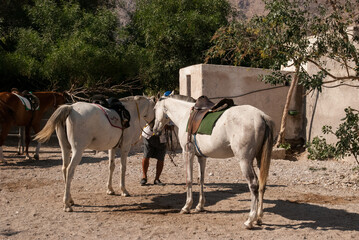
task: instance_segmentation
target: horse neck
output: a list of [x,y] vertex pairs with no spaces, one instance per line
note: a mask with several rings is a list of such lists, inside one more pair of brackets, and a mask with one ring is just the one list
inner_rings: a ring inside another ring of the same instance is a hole
[[[130,113],[131,117],[131,121],[129,122],[133,122],[129,125],[135,125],[141,127],[139,128],[143,128],[145,126],[146,122],[143,118],[143,116],[147,114],[147,112],[149,109],[148,102],[146,102],[144,98],[142,100],[141,96],[138,100],[132,99],[127,99],[126,97],[126,100],[120,99],[120,100],[125,107]],[[138,118],[140,118],[140,122],[139,120]]]
[[190,102],[183,101],[181,100],[169,98],[165,100],[164,106],[167,110],[167,114],[168,116],[176,126],[180,127],[181,124],[187,124],[187,120],[188,120],[191,109],[194,105],[194,103]]
[[46,111],[52,107],[54,106],[54,101],[56,100],[56,96],[54,92],[34,92],[34,93],[38,98],[40,102],[40,110],[42,111]]

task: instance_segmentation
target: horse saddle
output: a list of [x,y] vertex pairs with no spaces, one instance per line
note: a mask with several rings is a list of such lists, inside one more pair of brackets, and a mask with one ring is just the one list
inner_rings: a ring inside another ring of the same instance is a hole
[[17,96],[21,101],[24,105],[26,110],[29,111],[34,111],[39,109],[40,107],[40,102],[37,96],[32,93],[32,92],[25,90],[20,94],[22,95],[18,95],[21,93],[17,93],[13,92],[13,94]]
[[197,100],[190,114],[188,122],[187,131],[190,134],[194,134],[197,132],[200,125],[204,117],[210,112],[215,112],[224,110],[235,105],[232,99],[228,99],[226,98],[222,99],[217,103],[216,104],[209,100],[209,98],[205,96],[200,96]]
[[112,98],[106,99],[107,98],[103,95],[99,94],[100,95],[95,95],[91,98],[91,102],[102,106],[109,109],[115,110],[120,117],[122,126],[125,128],[131,127],[129,123],[131,117],[129,112],[123,105],[119,100],[119,99],[111,97]]

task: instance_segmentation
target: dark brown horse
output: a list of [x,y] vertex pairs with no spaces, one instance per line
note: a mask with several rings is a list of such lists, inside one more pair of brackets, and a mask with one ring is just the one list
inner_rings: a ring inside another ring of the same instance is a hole
[[[28,153],[28,149],[31,138],[31,129],[33,129],[36,135],[41,129],[41,120],[46,112],[52,108],[56,108],[66,102],[65,98],[62,93],[52,92],[32,92],[38,98],[39,102],[39,106],[38,110],[27,110],[22,102],[18,96],[13,93],[7,92],[0,92],[0,122],[1,126],[0,145],[0,162],[3,161],[4,163],[3,151],[2,147],[7,136],[12,126],[25,126],[25,142],[26,148],[25,150],[27,159],[31,159]],[[36,150],[34,157],[35,159],[39,159],[39,152],[40,144],[38,144]]]

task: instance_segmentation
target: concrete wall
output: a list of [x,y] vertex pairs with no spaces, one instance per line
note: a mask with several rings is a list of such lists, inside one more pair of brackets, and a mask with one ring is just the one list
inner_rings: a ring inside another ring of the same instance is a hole
[[[337,140],[334,135],[324,135],[322,132],[322,125],[329,125],[333,127],[333,130],[336,130],[342,119],[345,115],[344,109],[349,106],[355,109],[359,109],[359,81],[350,81],[343,84],[339,81],[337,81],[332,83],[323,85],[322,92],[315,91],[307,95],[306,100],[305,112],[306,138],[309,143],[315,136],[324,136],[329,143],[335,143]],[[332,69],[331,73],[337,76],[344,76],[346,72],[344,70],[339,64],[328,60],[327,63],[327,68]],[[306,68],[309,74],[314,74],[318,72],[318,69],[312,64],[307,64]],[[326,81],[331,79],[327,77]]]
[[[337,81],[327,84],[323,84],[321,92],[314,91],[306,95],[304,106],[305,115],[304,117],[305,135],[306,142],[310,142],[315,136],[324,136],[330,144],[337,142],[337,138],[333,135],[324,135],[322,132],[322,126],[329,125],[333,127],[333,130],[336,130],[342,119],[345,115],[344,109],[349,106],[355,109],[359,110],[359,81],[354,81],[346,80],[345,82]],[[337,62],[327,58],[321,60],[327,64],[324,67],[330,71],[330,73],[337,77],[344,77],[348,75],[347,71]],[[309,63],[303,66],[310,75],[316,74],[319,70],[314,64]],[[350,33],[349,36],[353,36],[359,34],[357,30],[353,27],[350,27],[346,30]],[[289,68],[285,68],[282,70],[290,71],[294,71],[294,67]],[[346,63],[353,68],[355,68],[355,64],[351,62]],[[309,40],[312,44],[317,40],[311,37]],[[355,72],[353,70],[349,70],[350,75],[355,76]],[[334,79],[327,77],[324,82],[331,81]]]
[[[273,86],[264,83],[259,80],[260,75],[270,74],[269,70],[254,68],[239,67],[219,65],[203,64],[199,64],[180,69],[180,94],[190,96],[197,98],[202,95],[205,95],[215,102],[224,97],[233,98],[234,102],[239,105],[248,104],[257,107],[273,118],[276,126],[275,130],[276,136],[278,133],[281,119],[286,98],[289,86]],[[286,133],[286,138],[291,139],[298,139],[302,138],[304,134],[302,130],[303,120],[302,116],[303,110],[303,101],[302,88],[297,88],[291,102],[290,109],[295,110],[299,113],[295,116],[289,116],[288,119]]]

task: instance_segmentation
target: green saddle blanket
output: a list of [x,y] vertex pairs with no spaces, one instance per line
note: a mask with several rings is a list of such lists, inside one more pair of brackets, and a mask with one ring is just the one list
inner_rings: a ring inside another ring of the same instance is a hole
[[224,112],[226,110],[221,110],[223,111],[213,112],[208,112],[202,120],[198,129],[197,133],[201,134],[210,135],[211,135],[216,122],[219,118]]

